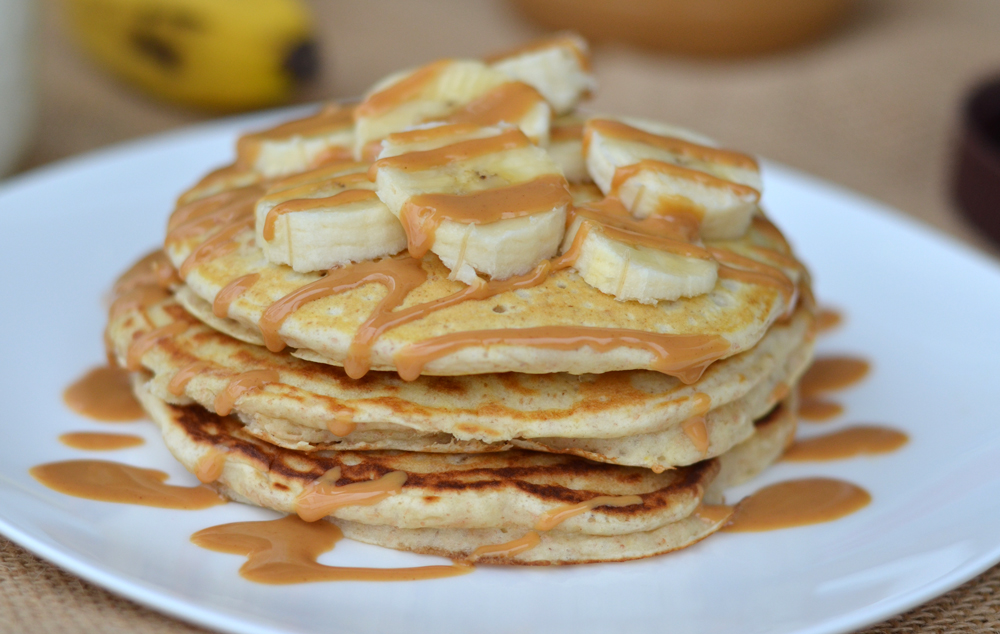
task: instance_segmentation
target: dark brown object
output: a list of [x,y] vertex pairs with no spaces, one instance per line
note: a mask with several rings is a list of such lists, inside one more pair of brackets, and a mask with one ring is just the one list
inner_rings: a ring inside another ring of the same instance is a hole
[[978,86],[972,93],[965,105],[963,126],[955,184],[955,195],[961,209],[967,218],[993,240],[1000,243],[1000,76]]
[[676,53],[709,56],[734,56],[758,54],[791,47],[819,37],[841,21],[854,0],[615,0],[512,0],[514,4],[524,13],[547,27],[577,31],[594,42],[615,41]]

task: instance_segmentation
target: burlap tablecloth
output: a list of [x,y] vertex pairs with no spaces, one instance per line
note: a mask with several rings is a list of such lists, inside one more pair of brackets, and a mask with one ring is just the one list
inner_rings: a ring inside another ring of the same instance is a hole
[[[957,217],[948,189],[960,98],[973,81],[1000,73],[1000,3],[995,0],[872,0],[861,3],[848,23],[826,39],[792,53],[734,62],[671,59],[618,47],[600,47],[595,54],[595,68],[601,82],[594,109],[661,118],[700,130],[732,146],[759,154],[870,195],[963,240],[995,258],[1000,252]],[[513,14],[501,0],[436,0],[432,1],[343,0],[314,3],[322,34],[324,69],[322,81],[302,95],[302,100],[358,95],[375,79],[396,68],[443,56],[482,54],[534,36],[539,31]],[[204,115],[178,110],[146,99],[102,74],[78,56],[61,29],[56,4],[45,4],[40,56],[41,126],[25,167],[31,167],[104,145],[202,120]],[[0,632],[191,632],[199,630],[126,601],[61,571],[0,538]],[[868,631],[889,633],[1000,632],[1000,566],[944,596]]]

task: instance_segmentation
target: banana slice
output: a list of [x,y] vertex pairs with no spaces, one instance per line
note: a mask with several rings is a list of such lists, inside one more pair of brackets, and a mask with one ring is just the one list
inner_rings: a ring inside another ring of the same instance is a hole
[[515,81],[507,81],[457,110],[441,121],[445,123],[468,124],[484,127],[506,124],[518,126],[536,145],[546,145],[549,141],[549,131],[551,120],[551,107],[538,91],[526,83]]
[[273,178],[304,171],[324,162],[351,158],[354,143],[353,120],[353,108],[336,104],[329,104],[314,115],[286,123],[270,129],[242,136],[237,143],[237,164],[256,171],[266,178]]
[[342,264],[373,259],[394,254],[406,248],[406,235],[399,221],[378,198],[367,176],[368,164],[345,162],[327,166],[277,182],[258,202],[255,209],[256,238],[270,263],[290,265],[295,271],[304,272],[323,270]]
[[604,199],[604,195],[594,183],[574,183],[570,182],[569,188],[573,201],[574,205],[582,205],[587,203],[598,202]]
[[378,142],[390,134],[424,122],[444,119],[463,106],[510,81],[507,76],[476,60],[446,60],[435,62],[423,67],[394,74],[377,83],[355,110],[355,157],[371,159],[381,149]]
[[513,79],[527,83],[537,89],[551,105],[556,114],[565,114],[596,89],[596,80],[591,71],[588,46],[584,39],[574,34],[562,34],[555,37],[536,41],[516,49],[488,57],[486,61],[495,69]]
[[716,148],[709,139],[682,129],[654,122],[632,119],[595,118],[588,120],[584,127],[583,149],[587,167],[594,180],[605,194],[617,197],[638,219],[660,214],[689,215],[701,222],[701,236],[706,239],[733,239],[743,234],[747,229],[760,197],[761,181],[757,161],[748,155]]
[[405,227],[410,254],[420,258],[430,249],[452,272],[451,277],[471,284],[476,281],[477,271],[497,280],[526,273],[540,262],[556,254],[564,233],[566,213],[572,201],[559,167],[519,129],[512,127],[478,127],[467,124],[452,124],[420,128],[387,136],[380,158],[371,166],[377,193]]
[[689,242],[689,229],[666,218],[653,216],[643,220],[635,220],[618,199],[608,198],[600,202],[580,205],[572,213],[569,227],[562,246],[563,253],[574,262],[573,266],[588,284],[622,301],[631,300],[649,304],[707,293],[714,288],[718,274],[718,264],[707,249]]
[[569,115],[557,118],[552,122],[549,132],[549,142],[546,149],[554,161],[559,165],[568,181],[572,183],[587,183],[592,182],[584,157],[582,140],[584,119],[574,115]]

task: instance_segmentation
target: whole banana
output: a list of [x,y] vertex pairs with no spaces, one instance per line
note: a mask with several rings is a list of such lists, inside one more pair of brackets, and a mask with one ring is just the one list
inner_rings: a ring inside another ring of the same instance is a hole
[[188,106],[223,111],[257,108],[282,102],[288,99],[299,82],[311,78],[317,70],[316,48],[312,38],[312,19],[300,0],[93,0],[65,0],[71,30],[91,56],[113,73],[155,96]]

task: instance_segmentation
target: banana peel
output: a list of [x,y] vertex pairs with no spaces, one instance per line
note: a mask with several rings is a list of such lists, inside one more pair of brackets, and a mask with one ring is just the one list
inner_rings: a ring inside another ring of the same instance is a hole
[[64,0],[70,28],[83,47],[95,61],[116,75],[151,95],[179,104],[216,111],[233,111],[264,107],[288,101],[299,84],[315,75],[318,66],[311,14],[299,0],[86,0]]

